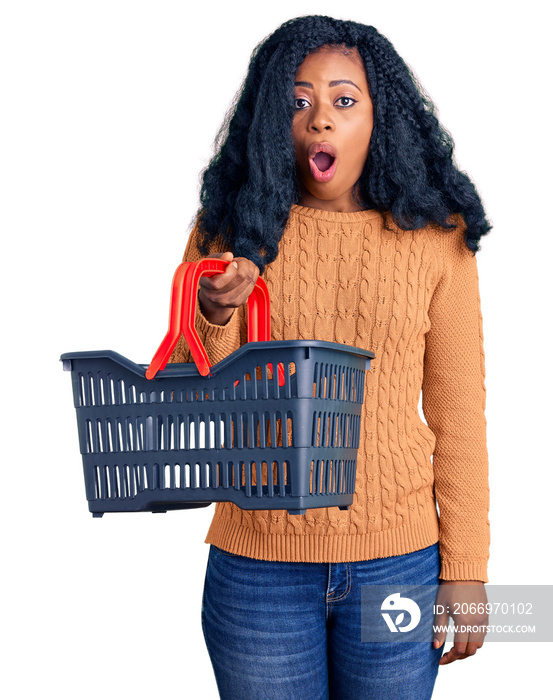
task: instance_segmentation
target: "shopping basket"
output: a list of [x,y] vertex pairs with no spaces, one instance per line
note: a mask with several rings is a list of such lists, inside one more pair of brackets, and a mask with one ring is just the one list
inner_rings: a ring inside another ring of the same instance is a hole
[[[149,366],[139,365],[112,351],[63,353],[63,369],[71,371],[86,494],[92,516],[100,517],[106,512],[150,511],[157,512],[206,506],[216,501],[229,501],[244,509],[285,509],[292,514],[302,514],[308,508],[337,506],[347,510],[353,499],[366,371],[375,355],[370,351],[337,343],[314,340],[270,341],[269,300],[266,284],[259,278],[248,300],[248,342],[212,367],[194,326],[199,276],[225,271],[228,261],[208,258],[196,263],[181,263],[173,279],[169,330]],[[165,365],[181,333],[183,333],[195,362]]]

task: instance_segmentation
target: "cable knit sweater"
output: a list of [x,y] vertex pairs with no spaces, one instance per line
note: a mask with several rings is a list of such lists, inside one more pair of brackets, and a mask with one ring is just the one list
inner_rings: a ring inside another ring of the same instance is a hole
[[[441,561],[440,577],[447,580],[478,580],[486,582],[489,551],[489,499],[485,407],[485,374],[482,320],[476,259],[465,245],[463,218],[456,216],[457,228],[451,232],[433,226],[417,231],[404,231],[393,225],[389,216],[372,210],[349,213],[326,211],[293,205],[275,260],[263,273],[271,299],[271,339],[321,339],[365,348],[376,353],[366,377],[354,501],[348,512],[333,508],[308,509],[304,515],[290,515],[285,511],[245,511],[230,503],[217,503],[206,541],[232,553],[268,560],[315,562],[345,562],[406,554],[439,542]],[[196,327],[213,365],[247,342],[246,305],[237,308],[225,326],[211,325],[197,308]],[[198,231],[193,227],[183,259],[193,261],[203,258],[197,249]],[[171,362],[193,362],[183,337],[172,354]],[[219,238],[210,252],[227,250]],[[425,424],[418,411],[421,390]]]

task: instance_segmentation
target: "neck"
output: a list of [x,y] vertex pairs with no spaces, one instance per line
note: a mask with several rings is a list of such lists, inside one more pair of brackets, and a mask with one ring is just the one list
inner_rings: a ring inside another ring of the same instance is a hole
[[367,208],[357,202],[354,198],[353,189],[345,193],[336,199],[328,200],[320,199],[311,194],[310,192],[300,185],[300,198],[298,202],[300,206],[332,212],[354,212],[363,211]]

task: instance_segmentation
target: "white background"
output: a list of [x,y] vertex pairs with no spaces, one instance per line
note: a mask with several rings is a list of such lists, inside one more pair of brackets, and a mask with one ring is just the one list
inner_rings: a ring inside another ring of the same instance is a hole
[[[139,363],[148,363],[166,331],[171,275],[181,259],[198,196],[198,174],[211,155],[211,144],[225,112],[244,76],[253,47],[285,20],[303,14],[326,14],[374,25],[393,42],[437,104],[441,120],[455,138],[458,163],[475,180],[495,228],[483,242],[478,257],[485,339],[492,538],[489,578],[493,584],[551,584],[551,363],[548,331],[551,324],[550,70],[544,2],[481,2],[305,1],[204,3],[119,1],[3,2],[0,24],[2,295],[2,491],[4,695],[12,700],[53,695],[58,699],[218,697],[200,626],[200,604],[208,547],[203,542],[213,510],[153,514],[109,515],[93,520],[86,505],[69,375],[61,371],[61,352],[111,348]],[[551,647],[544,644],[489,643],[472,658],[440,669],[434,698],[542,697]]]

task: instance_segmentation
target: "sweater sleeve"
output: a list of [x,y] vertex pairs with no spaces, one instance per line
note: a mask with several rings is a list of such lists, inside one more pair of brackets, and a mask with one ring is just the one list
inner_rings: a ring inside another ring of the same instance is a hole
[[433,461],[435,497],[439,508],[439,540],[441,560],[440,578],[447,580],[478,580],[486,582],[490,540],[488,515],[489,505],[488,462],[485,409],[486,398],[483,329],[476,258],[464,243],[464,223],[451,232],[438,232],[441,274],[429,306],[430,329],[426,335],[423,384],[423,410],[425,418],[436,439]]
[[[199,337],[203,344],[212,365],[217,363],[239,348],[247,339],[247,334],[244,309],[245,305],[234,310],[230,318],[225,325],[212,324],[205,318],[200,309],[199,298],[196,302],[195,326]],[[198,242],[199,238],[198,223],[196,222],[190,234],[183,258],[183,262],[195,262],[205,257],[198,251]],[[171,355],[169,362],[174,363],[184,363],[193,362],[190,350],[182,334]],[[227,249],[222,239],[218,238],[211,246],[209,252],[225,252]]]

